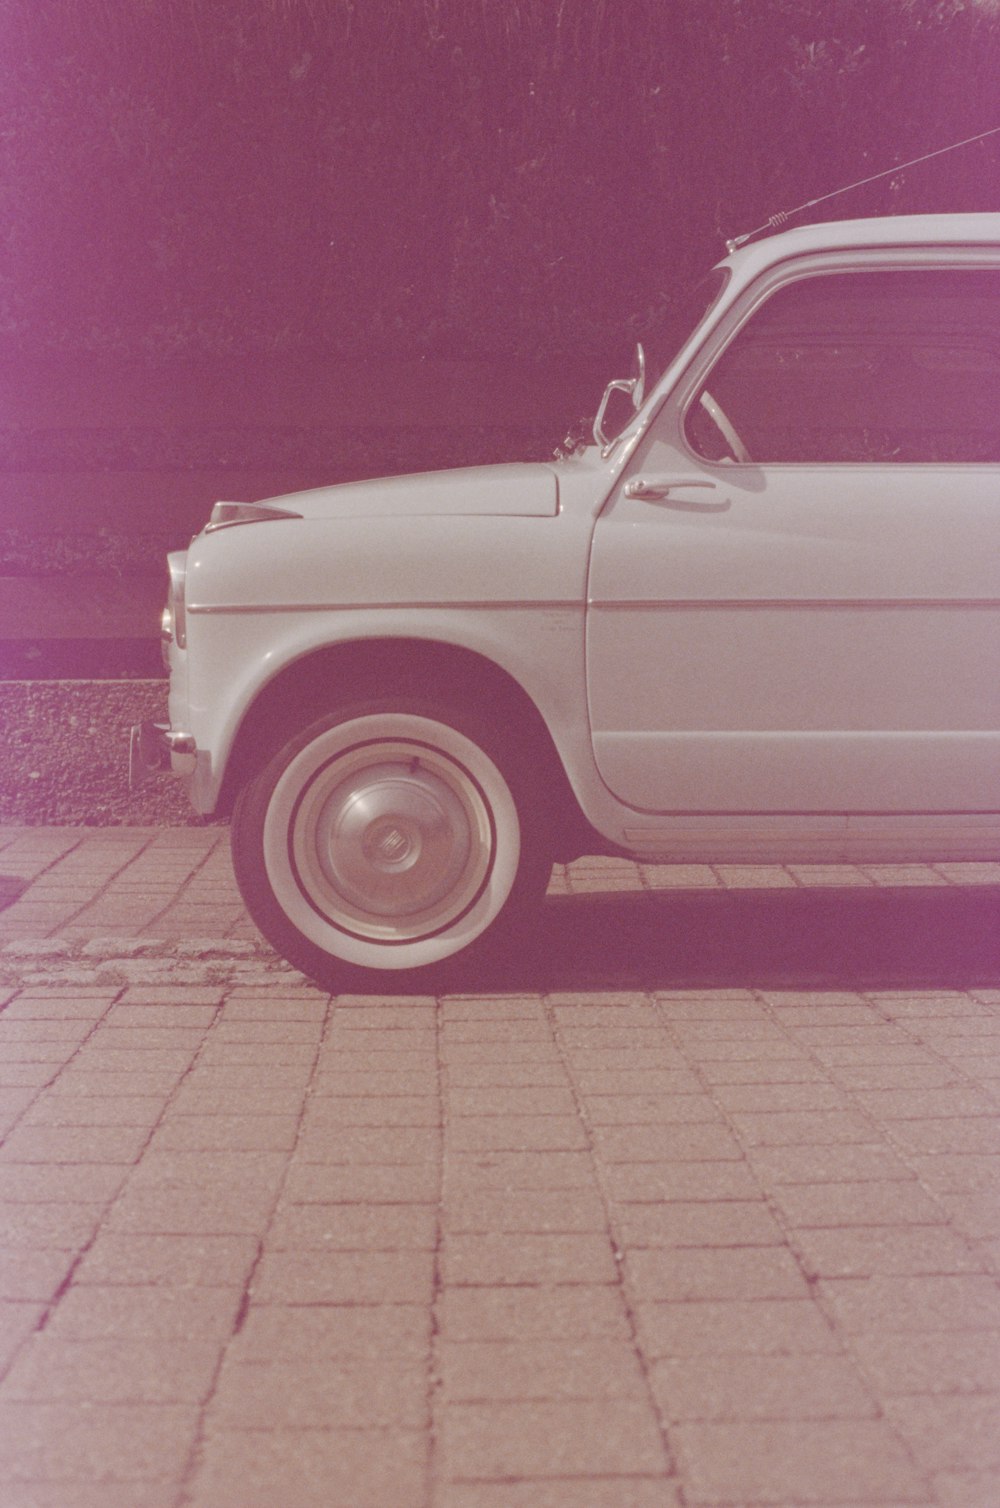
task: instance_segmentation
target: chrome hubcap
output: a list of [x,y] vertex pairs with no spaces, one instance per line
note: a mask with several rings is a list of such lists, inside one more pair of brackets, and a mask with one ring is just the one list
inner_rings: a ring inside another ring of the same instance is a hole
[[487,807],[475,781],[462,766],[436,749],[408,744],[380,744],[350,748],[316,772],[302,795],[293,825],[292,854],[300,888],[312,907],[333,924],[360,936],[400,941],[427,935],[452,922],[476,901],[492,864],[493,832]]

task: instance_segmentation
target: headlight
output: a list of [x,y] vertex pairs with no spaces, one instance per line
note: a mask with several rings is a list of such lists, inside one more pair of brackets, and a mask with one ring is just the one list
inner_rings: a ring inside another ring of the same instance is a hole
[[181,649],[186,648],[186,617],[185,606],[186,552],[180,551],[168,554],[169,587],[167,603],[161,617],[161,639],[165,661],[167,656],[167,646],[173,642]]

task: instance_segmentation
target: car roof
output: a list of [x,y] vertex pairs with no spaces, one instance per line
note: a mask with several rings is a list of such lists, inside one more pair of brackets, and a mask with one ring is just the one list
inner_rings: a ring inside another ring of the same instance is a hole
[[1000,245],[1000,212],[965,213],[892,216],[825,222],[801,226],[765,235],[734,252],[720,264],[738,270],[741,281],[782,260],[814,252],[874,247],[953,246],[972,246],[991,243]]

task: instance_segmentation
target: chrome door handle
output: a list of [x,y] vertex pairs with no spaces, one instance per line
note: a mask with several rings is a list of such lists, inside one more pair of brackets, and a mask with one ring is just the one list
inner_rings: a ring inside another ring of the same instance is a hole
[[636,477],[625,483],[624,494],[629,499],[668,502],[671,506],[706,511],[720,511],[728,507],[730,500],[697,500],[670,497],[671,492],[698,489],[714,491],[717,485],[714,481],[703,478],[648,478]]

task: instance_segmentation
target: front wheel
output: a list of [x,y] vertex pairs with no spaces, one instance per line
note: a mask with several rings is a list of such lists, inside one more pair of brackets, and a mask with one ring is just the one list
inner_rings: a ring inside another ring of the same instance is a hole
[[420,970],[424,989],[433,965],[494,940],[543,895],[552,861],[528,760],[515,750],[502,752],[493,735],[457,709],[374,703],[327,716],[291,739],[244,789],[234,811],[231,837],[236,878],[249,912],[266,938],[295,966],[331,989],[379,984],[400,988],[404,971]]

